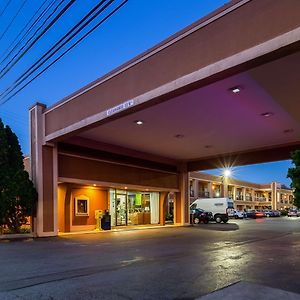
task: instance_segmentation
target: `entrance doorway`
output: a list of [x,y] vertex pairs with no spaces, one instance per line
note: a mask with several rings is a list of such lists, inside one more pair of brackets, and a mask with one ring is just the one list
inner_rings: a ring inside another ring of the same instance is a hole
[[116,226],[123,226],[127,225],[127,195],[125,194],[116,194]]
[[118,190],[110,189],[110,205],[109,209],[111,216],[112,226],[122,226],[154,224],[159,224],[159,192],[145,192],[122,190]]

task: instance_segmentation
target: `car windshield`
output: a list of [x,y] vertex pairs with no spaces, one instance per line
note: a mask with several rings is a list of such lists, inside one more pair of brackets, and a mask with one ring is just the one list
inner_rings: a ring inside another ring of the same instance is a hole
[[234,207],[234,206],[233,202],[228,202],[228,208],[229,208],[233,209]]

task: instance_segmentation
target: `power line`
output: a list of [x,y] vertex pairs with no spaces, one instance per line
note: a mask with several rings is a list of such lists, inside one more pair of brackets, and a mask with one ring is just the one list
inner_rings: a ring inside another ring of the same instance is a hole
[[6,5],[0,13],[0,17],[4,14],[11,1],[12,0],[9,0]]
[[66,44],[81,31],[91,22],[102,12],[110,5],[116,0],[111,0],[106,4],[102,8],[101,6],[108,0],[103,0],[99,3],[92,9],[70,30],[53,46],[36,62],[29,68],[16,80],[7,88],[0,95],[0,97],[5,97],[11,93],[15,87],[19,85],[23,82],[33,73],[37,70],[44,64],[54,55]]
[[[41,37],[45,34],[60,17],[70,8],[73,3],[74,5],[75,0],[70,0],[69,2],[43,30],[38,35],[21,54],[17,57],[18,54],[25,48],[28,43],[26,43],[10,61],[0,72],[0,79],[8,73],[11,69],[28,51]],[[65,0],[61,0],[59,4],[56,6],[55,10],[51,13],[50,17],[53,15],[58,8],[64,1]],[[41,27],[41,25],[38,30],[34,33],[36,34],[37,32]],[[42,27],[45,23],[45,21],[42,25]],[[49,18],[48,16],[47,21]],[[31,40],[34,36],[30,39]],[[11,66],[8,65],[12,64],[11,65]]]
[[10,28],[13,23],[17,17],[24,6],[27,0],[26,0],[24,1],[23,1],[20,7],[14,16],[11,21],[6,28],[0,37],[0,42],[2,39]]
[[1,100],[0,105],[2,105],[9,101],[11,99],[28,85],[34,80],[42,74],[55,63],[72,49],[96,29],[123,6],[129,1],[125,0],[111,12],[93,27],[71,46],[66,50],[58,57],[41,71],[29,81],[21,87],[15,92],[12,95],[5,99],[4,96]]
[[[27,30],[22,37],[17,43],[2,60],[0,63],[0,66],[10,55],[10,54],[14,52],[15,50],[26,37],[32,29],[37,23],[44,14],[44,13],[48,8],[51,4],[51,2],[48,7],[44,9],[44,10],[39,16],[31,25]],[[40,10],[48,0],[44,0],[44,1],[41,6],[40,6],[32,17],[18,34],[14,40],[12,42],[4,51],[3,57],[4,56],[17,40],[26,29],[29,25],[31,22],[36,16]],[[56,0],[53,0],[52,3],[55,1]]]

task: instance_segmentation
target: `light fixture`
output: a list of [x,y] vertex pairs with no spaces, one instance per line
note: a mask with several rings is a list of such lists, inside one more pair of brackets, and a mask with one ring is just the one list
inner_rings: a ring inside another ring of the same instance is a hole
[[145,122],[141,120],[137,120],[133,122],[136,123],[138,125],[143,125],[144,123]]
[[270,112],[263,112],[265,113],[261,113],[261,116],[265,117],[269,117],[274,115],[274,113]]
[[98,185],[94,184],[93,184],[94,187]]
[[233,87],[229,89],[232,93],[236,94],[240,93],[241,89],[241,87],[237,86],[235,87]]
[[180,139],[184,138],[184,135],[180,134],[177,134],[173,136],[176,137],[174,138]]
[[129,188],[125,186],[124,189],[127,190]]
[[231,174],[231,170],[229,169],[225,169],[223,173],[224,175],[224,177],[229,177]]

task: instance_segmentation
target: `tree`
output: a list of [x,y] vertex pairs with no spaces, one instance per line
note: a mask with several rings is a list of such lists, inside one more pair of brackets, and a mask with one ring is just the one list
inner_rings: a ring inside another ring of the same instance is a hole
[[0,118],[0,226],[5,225],[9,228],[11,232],[19,232],[22,225],[26,223],[26,218],[35,214],[37,199],[37,193],[27,172],[24,170],[23,157],[17,136],[12,131],[8,125],[5,128]]
[[295,150],[291,155],[292,161],[295,166],[294,168],[289,168],[287,177],[292,179],[291,187],[294,189],[293,196],[294,194],[294,203],[293,203],[299,210],[300,206],[300,150]]

